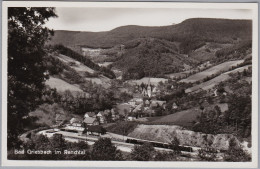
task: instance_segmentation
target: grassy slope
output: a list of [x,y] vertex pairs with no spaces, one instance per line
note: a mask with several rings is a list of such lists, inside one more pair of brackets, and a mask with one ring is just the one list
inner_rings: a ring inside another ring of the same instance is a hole
[[225,47],[227,47],[231,46],[231,44],[227,44],[213,43],[210,42],[203,46],[197,49],[189,54],[189,57],[193,58],[199,61],[205,62],[206,61],[210,61],[214,59],[215,57],[216,59],[215,52]]
[[184,91],[187,93],[193,92],[200,89],[207,90],[212,88],[221,82],[228,80],[230,78],[229,74],[231,73],[242,72],[250,67],[252,65],[248,65],[246,66],[245,66],[235,69],[231,71],[226,72],[208,81],[201,83],[200,84],[187,89]]
[[[155,121],[154,119],[149,120],[154,124],[162,124],[160,123],[172,124],[181,126],[185,127],[189,127],[193,125],[192,123],[197,121],[197,116],[199,116],[201,112],[201,110],[197,107],[195,107],[190,109],[177,112],[173,114],[168,115],[161,117],[156,117]],[[216,105],[220,107],[221,112],[228,110],[228,105],[225,103],[221,104],[216,104],[210,105],[206,107],[205,108],[206,111],[213,110]]]
[[68,64],[73,62],[74,63],[76,64],[71,66],[69,66],[78,72],[87,72],[92,73],[96,72],[92,69],[83,64],[76,60],[67,56],[61,54],[57,56],[57,58],[64,62]]
[[73,85],[68,83],[61,79],[53,77],[51,77],[44,83],[47,85],[51,87],[52,88],[56,88],[58,92],[64,92],[65,90],[69,90],[73,92],[83,92],[77,85]]
[[188,77],[188,78],[181,80],[180,82],[190,83],[194,83],[194,82],[202,80],[208,76],[210,76],[214,74],[216,74],[220,72],[224,72],[226,71],[233,66],[235,66],[243,62],[245,60],[237,60],[235,61],[228,61],[218,65],[212,67],[201,72],[200,72]]
[[165,116],[159,119],[154,121],[154,122],[163,123],[171,123],[176,125],[185,126],[191,126],[193,121],[196,121],[197,116],[200,115],[201,110],[200,112],[199,108],[194,108],[190,109],[182,111],[172,114]]

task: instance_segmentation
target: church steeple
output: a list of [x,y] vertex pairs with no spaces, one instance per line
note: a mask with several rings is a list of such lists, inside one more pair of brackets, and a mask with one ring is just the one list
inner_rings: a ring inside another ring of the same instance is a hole
[[147,93],[148,97],[151,97],[152,93],[151,83],[150,80],[150,75],[148,81]]

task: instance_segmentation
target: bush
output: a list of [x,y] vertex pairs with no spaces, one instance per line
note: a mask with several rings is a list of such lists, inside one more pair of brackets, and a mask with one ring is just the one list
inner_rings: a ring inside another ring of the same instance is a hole
[[144,144],[139,146],[139,145],[134,146],[134,148],[131,153],[130,155],[131,159],[131,160],[138,161],[152,161],[154,158],[156,154],[154,147],[150,144],[148,143],[144,143]]
[[122,160],[122,155],[120,151],[118,150],[117,150],[116,146],[112,144],[111,140],[108,138],[99,138],[99,140],[95,142],[95,144],[93,146],[92,152],[91,152],[93,161],[94,160]]
[[229,144],[229,148],[225,154],[224,157],[224,161],[235,162],[240,162],[251,161],[251,156],[242,149],[240,145],[239,146],[234,138],[232,138],[231,140],[230,138]]

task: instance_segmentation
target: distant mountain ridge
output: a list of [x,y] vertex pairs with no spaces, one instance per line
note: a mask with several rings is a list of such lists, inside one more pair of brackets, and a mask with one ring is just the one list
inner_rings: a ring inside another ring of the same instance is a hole
[[67,46],[78,45],[83,45],[95,47],[111,47],[115,45],[122,44],[128,41],[136,38],[145,37],[152,37],[160,39],[165,39],[171,41],[176,41],[180,42],[189,40],[190,39],[194,39],[202,41],[210,41],[224,43],[232,42],[236,38],[250,40],[252,36],[252,20],[240,20],[222,19],[200,18],[194,18],[192,19],[188,19],[178,24],[166,26],[160,26],[156,27],[131,25],[118,27],[110,31],[102,32],[93,32],[71,31],[55,31],[55,35],[50,42],[50,44],[62,44]]

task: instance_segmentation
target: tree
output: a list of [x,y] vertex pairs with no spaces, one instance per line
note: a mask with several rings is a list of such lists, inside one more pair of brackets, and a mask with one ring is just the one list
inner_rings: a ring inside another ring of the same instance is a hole
[[174,137],[172,141],[171,142],[170,147],[173,151],[174,154],[177,155],[181,154],[181,151],[179,145],[180,143],[178,139],[176,138],[178,137]]
[[23,128],[23,117],[36,108],[40,103],[45,81],[47,77],[46,73],[46,68],[44,62],[45,51],[44,48],[45,43],[53,32],[43,26],[50,17],[57,17],[53,8],[21,8],[13,7],[8,9],[8,144],[8,148],[15,145],[17,135],[20,133]]
[[108,138],[99,138],[99,140],[95,142],[94,146],[93,144],[92,156],[93,160],[122,160],[122,155],[120,151],[121,150],[117,150],[116,146],[112,144],[111,140]]
[[131,153],[130,156],[132,160],[139,161],[150,161],[154,159],[155,153],[156,153],[154,148],[151,144],[147,143],[142,144],[144,145],[137,146],[139,145],[134,146],[134,148]]
[[233,138],[229,140],[229,148],[224,155],[224,161],[241,162],[247,161],[251,161],[251,156],[243,150],[239,144],[238,144],[234,138]]
[[65,140],[62,136],[61,134],[54,134],[51,140],[52,147],[58,150],[63,150],[64,149],[66,145],[65,144]]
[[81,151],[85,151],[85,154],[70,154],[66,156],[65,155],[65,159],[70,160],[91,160],[91,155],[89,151],[89,144],[88,146],[87,142],[83,141],[78,141],[80,142],[67,142],[66,145],[66,149],[70,151],[76,151],[80,150]]

